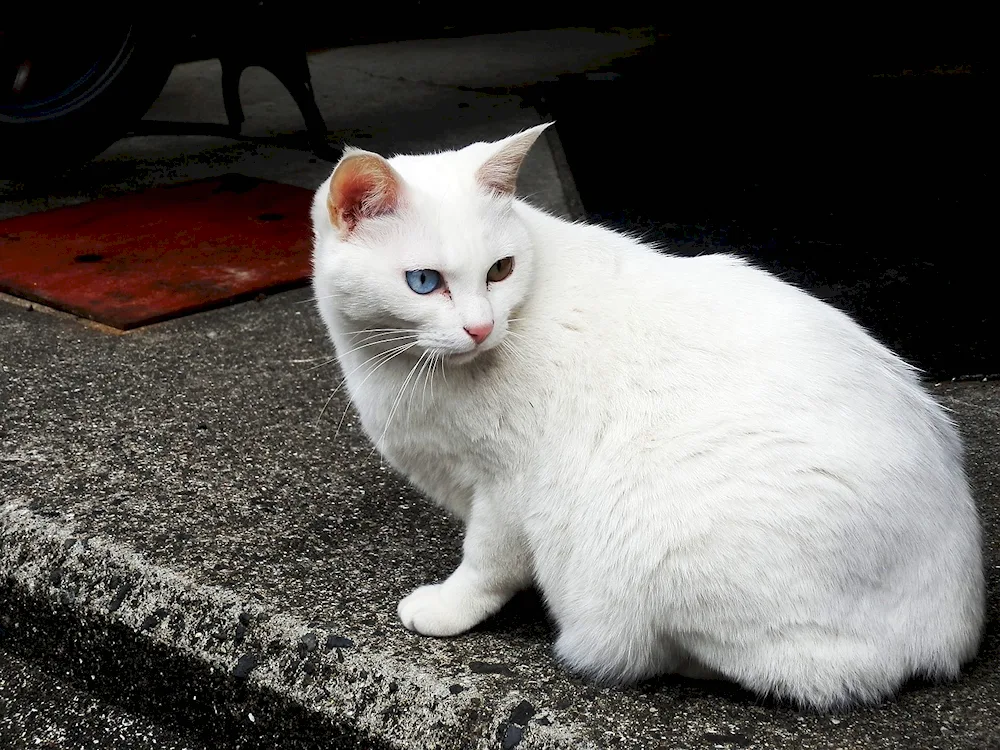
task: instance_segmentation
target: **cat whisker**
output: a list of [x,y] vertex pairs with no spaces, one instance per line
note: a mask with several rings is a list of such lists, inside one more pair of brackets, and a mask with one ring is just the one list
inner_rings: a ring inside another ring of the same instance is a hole
[[436,353],[432,353],[430,360],[430,364],[424,382],[421,399],[421,404],[422,408],[426,408],[425,403],[427,388],[430,383],[431,386],[431,398],[432,406],[434,401],[433,394],[433,386],[432,381],[439,359],[439,355]]
[[424,351],[418,360],[416,368],[416,376],[413,380],[407,405],[407,424],[409,424],[413,403],[415,400],[416,389],[419,383],[425,368],[430,360],[430,351]]
[[431,364],[432,356],[429,351],[425,351],[426,358],[422,357],[423,361],[417,374],[411,394],[411,398],[407,406],[407,425],[409,425],[415,398],[414,398],[417,386],[420,384],[421,379],[424,379],[424,389],[422,396],[420,408],[425,410],[426,406],[424,397],[426,389],[426,381],[425,377]]
[[[416,343],[412,344],[402,345],[388,352],[384,352],[369,359],[362,366],[377,359],[381,356],[384,357],[375,364],[358,385],[358,392],[375,373],[379,369],[385,364],[406,351]],[[349,400],[336,429],[334,437],[337,438],[347,415],[354,401]],[[351,372],[357,372],[360,367]]]
[[[443,355],[438,354],[435,364],[435,375],[439,370],[443,372],[444,360]],[[432,381],[431,386],[431,396],[432,402],[434,399],[434,385]]]
[[347,382],[349,377],[366,365],[380,358],[384,358],[382,361],[378,362],[374,369],[366,376],[361,385],[365,382],[378,367],[416,345],[416,341],[409,343],[400,345],[390,350],[381,352],[366,360],[349,373],[343,377],[330,396],[327,400],[318,418],[317,423],[321,420],[325,412],[333,398]]
[[[380,338],[376,340],[365,339],[364,342],[347,351],[344,352],[338,356],[343,357],[347,355],[363,349],[381,344],[386,344],[394,342],[407,340],[415,337],[412,333],[404,335],[386,338]],[[317,365],[310,369],[314,369],[323,365]]]
[[527,361],[523,354],[516,349],[509,341],[503,341],[499,346],[500,350],[506,353],[521,364],[527,365]]
[[440,361],[441,363],[440,371],[446,388],[448,384],[446,373],[447,365],[447,357],[442,356]]
[[317,302],[322,300],[331,299],[344,295],[338,294],[327,294],[329,295],[317,296],[313,296],[308,299],[304,300],[297,301],[296,304],[305,304],[311,302]]
[[349,373],[345,374],[338,383],[334,391],[334,395],[338,391],[352,374],[362,367],[376,359],[395,350],[389,350],[377,353],[357,366],[356,368]]
[[[334,356],[325,359],[318,364],[313,365],[305,370],[307,372],[326,366],[338,360],[338,356]],[[305,361],[311,361],[310,359]]]
[[335,441],[339,436],[340,430],[341,430],[347,415],[353,407],[353,402],[349,400],[344,410],[336,428],[334,436]]
[[417,368],[428,354],[426,350],[420,355],[417,361],[411,368],[404,380],[390,408],[389,414],[384,428],[382,433],[378,440],[374,442],[372,452],[373,454],[378,448],[379,444],[383,443],[406,388]]
[[417,333],[399,330],[387,330],[383,331],[359,332],[348,337],[348,343],[352,346],[393,336],[409,336],[415,338]]
[[540,357],[535,355],[535,347],[528,337],[513,337],[502,342],[507,344],[508,350],[520,356],[522,361],[526,364],[536,365],[545,359],[544,355]]
[[[374,335],[367,338],[359,345],[347,351],[340,353],[306,369],[307,372],[326,366],[340,359],[345,356],[361,349],[379,344],[390,343],[407,339],[415,334],[407,333],[407,329],[371,329],[377,332],[378,338]],[[406,334],[395,337],[384,338],[387,333],[403,333]],[[314,360],[301,360],[300,362],[305,363]]]
[[514,341],[530,341],[530,337],[513,331],[507,330],[507,337],[504,342],[509,344],[513,346]]
[[423,385],[421,389],[421,394],[420,407],[422,411],[426,411],[426,391],[429,376],[433,362],[433,355],[428,357],[426,366],[421,374],[423,375]]
[[[426,363],[428,354],[425,350],[418,359],[415,368],[416,376],[414,380],[414,385],[419,382],[423,367]],[[409,425],[413,404],[413,398],[407,400],[406,407],[406,424]]]
[[428,383],[430,386],[430,398],[433,406],[435,400],[434,393],[434,378],[438,371],[443,356],[439,353],[435,352],[433,355],[433,359],[430,373],[428,379]]
[[500,348],[518,362],[522,367],[533,370],[538,369],[537,358],[528,355],[531,353],[523,351],[523,346],[517,346],[511,341],[505,340],[500,343]]
[[343,332],[343,335],[355,336],[364,333],[381,333],[385,332],[398,333],[418,333],[420,329],[410,329],[395,327],[393,328],[373,328],[361,329],[354,331],[347,331]]

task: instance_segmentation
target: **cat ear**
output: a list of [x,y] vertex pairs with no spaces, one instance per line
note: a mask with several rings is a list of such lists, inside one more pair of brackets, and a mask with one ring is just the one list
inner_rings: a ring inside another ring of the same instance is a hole
[[497,150],[477,169],[476,178],[478,183],[489,190],[505,195],[513,195],[516,188],[516,181],[520,167],[529,151],[541,133],[553,123],[549,122],[531,128],[504,139],[496,144]]
[[400,198],[402,179],[382,156],[369,152],[352,149],[347,151],[336,167],[331,180],[327,204],[332,225],[345,235],[352,231],[359,221],[392,212],[398,205]]

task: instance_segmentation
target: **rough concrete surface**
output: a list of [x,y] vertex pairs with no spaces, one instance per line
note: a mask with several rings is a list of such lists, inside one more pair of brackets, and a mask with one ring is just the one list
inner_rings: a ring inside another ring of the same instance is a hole
[[153,722],[145,715],[124,709],[119,705],[101,698],[71,681],[39,671],[36,664],[0,650],[0,748],[34,747],[38,750],[78,750],[97,748],[104,750],[132,750],[156,745],[163,750],[209,750],[209,746],[185,732],[165,727],[162,719]]
[[[1000,711],[996,621],[998,473],[995,457],[1000,431],[1000,391],[994,383],[942,385],[934,389],[958,417],[969,442],[969,462],[987,530],[991,624],[980,658],[957,685],[913,686],[894,703],[841,716],[813,716],[761,702],[729,686],[667,679],[626,690],[599,689],[570,677],[551,657],[552,630],[535,596],[525,595],[475,632],[455,639],[427,639],[406,632],[396,620],[395,603],[415,586],[445,576],[459,558],[460,529],[410,489],[374,456],[350,413],[336,433],[346,403],[338,394],[319,415],[338,378],[332,367],[318,367],[331,353],[305,289],[116,336],[66,318],[7,304],[0,308],[4,413],[0,441],[0,562],[14,614],[3,625],[8,639],[31,652],[68,647],[60,639],[87,640],[79,649],[97,661],[117,653],[126,685],[140,666],[186,659],[180,684],[170,684],[175,710],[184,708],[183,685],[198,684],[216,710],[229,716],[230,740],[244,747],[295,731],[299,748],[336,736],[344,746],[445,747],[984,747],[996,745]],[[306,707],[293,723],[277,705]],[[35,639],[23,635],[35,616],[44,623]],[[80,634],[65,622],[75,617],[89,624]]]

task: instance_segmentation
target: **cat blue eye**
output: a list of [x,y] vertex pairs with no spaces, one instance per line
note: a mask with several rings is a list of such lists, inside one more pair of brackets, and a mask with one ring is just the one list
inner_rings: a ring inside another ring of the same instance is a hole
[[406,279],[409,286],[413,291],[419,294],[429,294],[438,288],[441,283],[441,275],[436,271],[428,269],[406,271]]

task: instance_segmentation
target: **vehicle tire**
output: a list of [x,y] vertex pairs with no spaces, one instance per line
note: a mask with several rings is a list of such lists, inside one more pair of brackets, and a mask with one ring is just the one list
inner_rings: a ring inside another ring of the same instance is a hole
[[41,23],[20,25],[16,31],[0,30],[0,176],[26,179],[44,174],[58,173],[91,159],[123,135],[146,113],[164,86],[172,68],[177,36],[169,27],[125,19],[118,21],[60,23],[57,29]]

